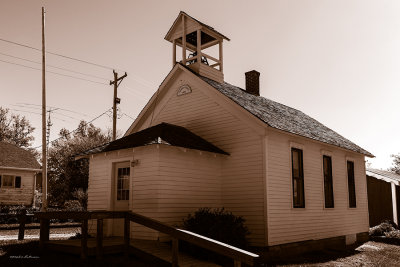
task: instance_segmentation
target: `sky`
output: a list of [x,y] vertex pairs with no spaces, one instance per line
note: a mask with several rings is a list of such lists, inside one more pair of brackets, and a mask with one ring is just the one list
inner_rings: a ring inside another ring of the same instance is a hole
[[253,69],[260,72],[260,92],[262,96],[300,110],[372,153],[377,158],[367,159],[370,167],[386,169],[392,165],[391,154],[400,154],[400,108],[400,5],[400,1],[370,0],[308,0],[243,1],[239,0],[166,1],[98,0],[41,1],[37,0],[0,0],[0,106],[7,108],[13,113],[25,116],[36,129],[34,133],[35,139],[33,146],[41,146],[41,52],[13,44],[9,41],[41,49],[41,6],[46,8],[46,51],[81,60],[77,61],[47,53],[47,105],[55,109],[51,114],[52,123],[50,140],[56,139],[61,128],[74,130],[81,119],[89,121],[106,112],[103,116],[93,121],[94,125],[103,129],[112,128],[111,114],[113,87],[108,84],[113,77],[112,69],[116,69],[119,74],[129,73],[118,89],[118,95],[121,99],[117,128],[122,135],[128,128],[171,69],[172,45],[163,38],[181,10],[211,26],[232,40],[224,43],[224,81],[245,88],[245,72]]

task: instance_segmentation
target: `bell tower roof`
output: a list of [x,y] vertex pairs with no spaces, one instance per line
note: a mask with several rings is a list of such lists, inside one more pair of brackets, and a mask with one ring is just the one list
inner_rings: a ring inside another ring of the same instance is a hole
[[[182,11],[181,11],[166,35],[164,39],[172,43],[173,45],[173,65],[179,62],[201,75],[222,83],[223,81],[223,59],[222,55],[223,49],[223,40],[231,41],[230,39],[217,31],[212,27],[199,21]],[[215,45],[219,45],[219,56],[211,56],[201,51]],[[176,46],[182,47],[182,60],[177,61]],[[187,58],[187,50],[189,54]]]

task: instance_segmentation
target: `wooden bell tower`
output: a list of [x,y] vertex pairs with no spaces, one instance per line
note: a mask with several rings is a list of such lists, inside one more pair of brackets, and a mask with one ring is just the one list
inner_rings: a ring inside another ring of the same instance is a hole
[[[224,79],[223,70],[223,41],[224,39],[229,41],[230,39],[215,30],[211,27],[195,19],[184,12],[181,11],[165,37],[166,40],[172,43],[172,62],[173,66],[178,62],[189,68],[200,75],[209,78],[218,82],[223,83]],[[207,54],[202,50],[218,45],[218,54],[217,58]],[[181,60],[177,61],[177,46],[182,47],[182,53]]]

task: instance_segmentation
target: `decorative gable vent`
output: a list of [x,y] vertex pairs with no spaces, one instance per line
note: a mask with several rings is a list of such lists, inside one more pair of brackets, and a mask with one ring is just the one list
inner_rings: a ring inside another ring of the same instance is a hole
[[177,94],[179,96],[191,93],[192,91],[191,87],[188,85],[184,85],[180,87]]

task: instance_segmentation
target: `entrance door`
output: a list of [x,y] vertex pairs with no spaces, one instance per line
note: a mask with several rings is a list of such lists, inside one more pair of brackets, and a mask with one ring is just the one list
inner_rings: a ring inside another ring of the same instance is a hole
[[[129,190],[130,176],[130,166],[129,162],[124,162],[120,163],[116,163],[114,169],[114,173],[113,178],[114,180],[113,185],[114,183],[113,201],[114,211],[125,211],[129,210],[129,198],[130,194]],[[113,219],[113,236],[123,236],[124,232],[124,219]]]

